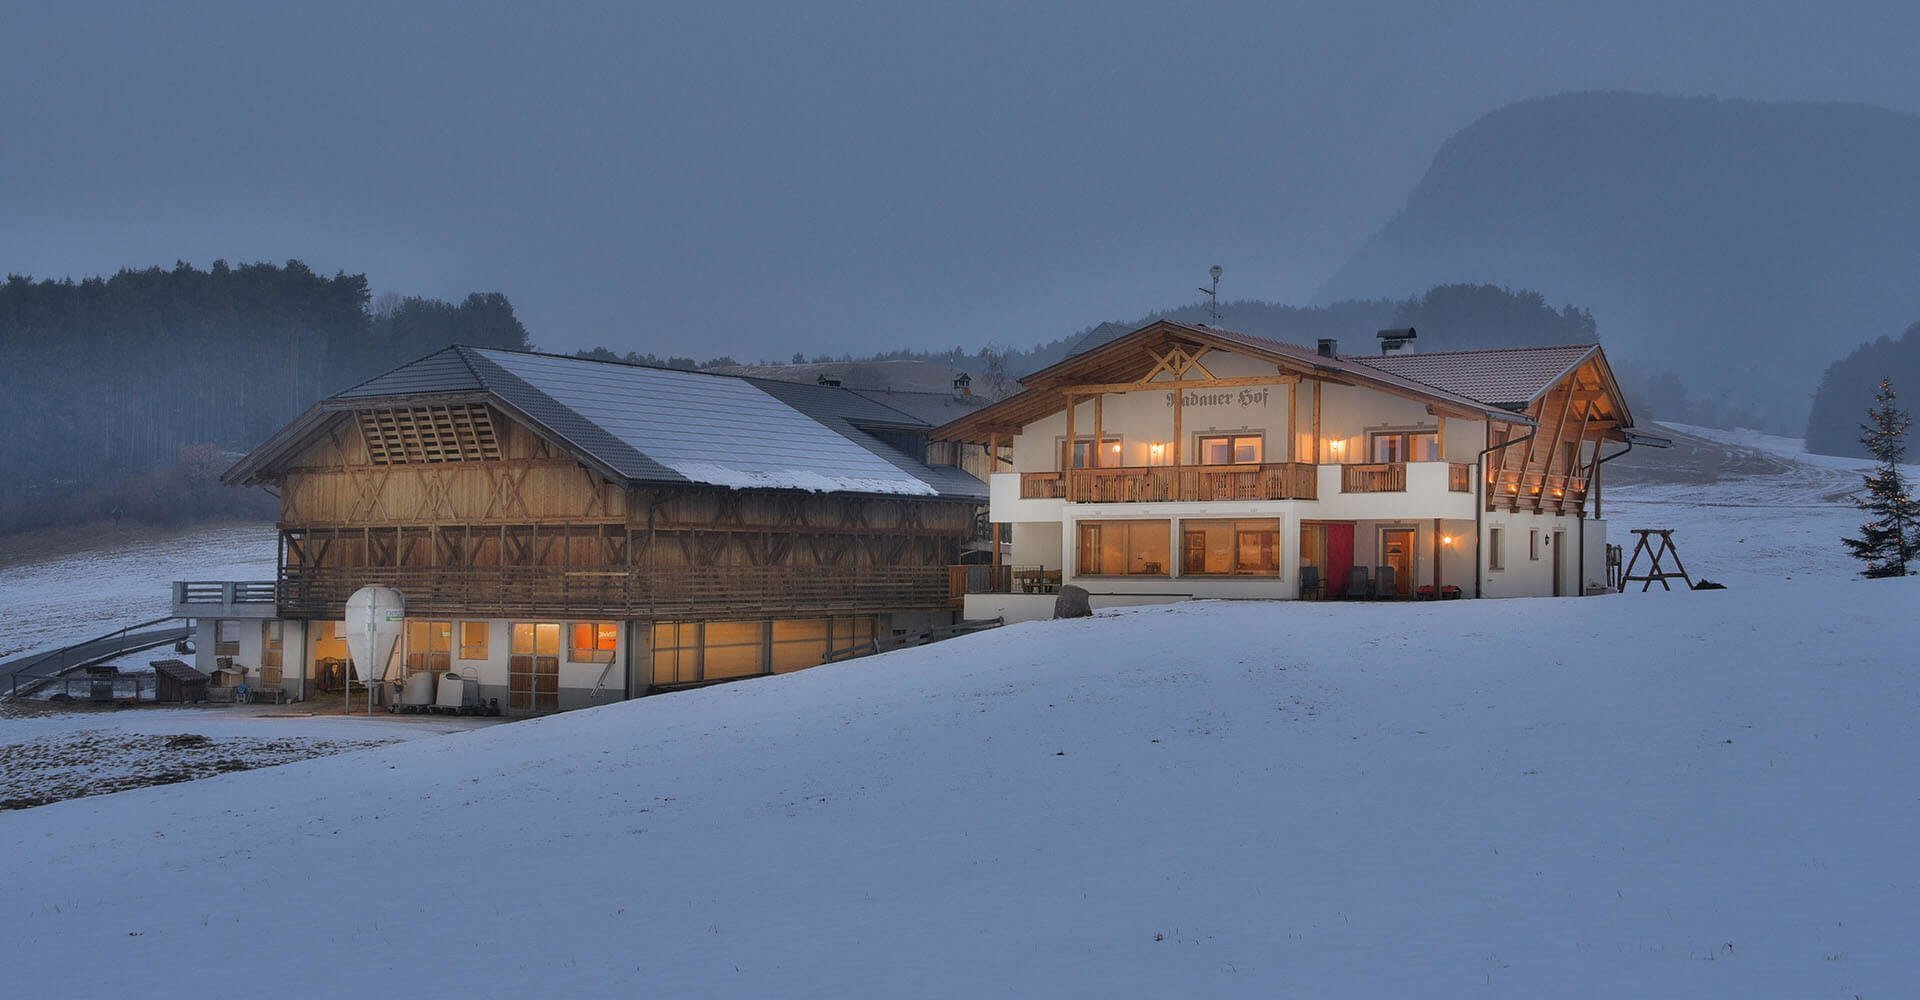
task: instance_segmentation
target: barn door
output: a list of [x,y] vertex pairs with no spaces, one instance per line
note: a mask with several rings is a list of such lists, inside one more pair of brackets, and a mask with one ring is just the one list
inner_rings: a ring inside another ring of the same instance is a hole
[[512,627],[512,640],[509,667],[509,710],[523,712],[545,712],[558,710],[558,655],[560,628],[559,623],[515,623]]

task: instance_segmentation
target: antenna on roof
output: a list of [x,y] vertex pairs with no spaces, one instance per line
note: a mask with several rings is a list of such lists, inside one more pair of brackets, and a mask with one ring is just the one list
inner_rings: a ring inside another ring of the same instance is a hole
[[1223,268],[1217,264],[1210,267],[1211,287],[1201,287],[1197,290],[1209,296],[1208,315],[1213,321],[1217,322],[1221,315],[1218,309],[1217,293],[1219,281],[1223,273]]

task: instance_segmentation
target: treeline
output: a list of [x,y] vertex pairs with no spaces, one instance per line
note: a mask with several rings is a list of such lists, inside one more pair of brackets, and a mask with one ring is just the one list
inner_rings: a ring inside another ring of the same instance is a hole
[[1875,400],[1875,392],[1882,379],[1889,379],[1896,389],[1910,396],[1920,389],[1920,323],[1914,323],[1898,338],[1883,337],[1861,346],[1827,368],[1814,396],[1805,435],[1807,449],[1816,453],[1864,457],[1869,453],[1860,440],[1863,418]]
[[205,271],[184,263],[76,281],[9,276],[0,288],[0,510],[0,529],[130,512],[106,483],[130,484],[159,470],[190,465],[195,474],[214,461],[204,448],[183,455],[183,449],[202,444],[225,456],[238,456],[326,394],[452,342],[527,348],[527,336],[504,295],[477,294],[456,305],[429,299],[389,297],[373,310],[364,274],[318,275],[301,263],[237,265],[217,261]]

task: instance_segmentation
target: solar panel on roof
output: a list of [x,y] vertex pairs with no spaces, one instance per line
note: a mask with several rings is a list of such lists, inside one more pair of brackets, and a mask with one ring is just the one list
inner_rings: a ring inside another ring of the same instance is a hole
[[484,350],[476,352],[644,455],[692,481],[731,488],[785,488],[824,491],[936,495],[936,488],[742,379],[641,367],[581,362],[575,359]]

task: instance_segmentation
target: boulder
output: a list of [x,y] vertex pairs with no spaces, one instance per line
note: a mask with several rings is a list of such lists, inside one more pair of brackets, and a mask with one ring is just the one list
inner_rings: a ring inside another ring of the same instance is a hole
[[1092,615],[1089,591],[1075,585],[1063,585],[1057,597],[1053,616],[1055,619],[1088,617]]

